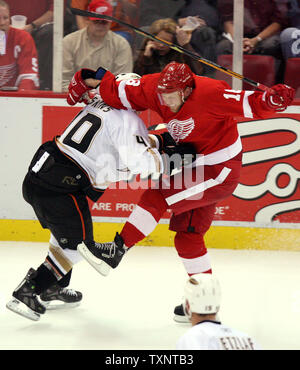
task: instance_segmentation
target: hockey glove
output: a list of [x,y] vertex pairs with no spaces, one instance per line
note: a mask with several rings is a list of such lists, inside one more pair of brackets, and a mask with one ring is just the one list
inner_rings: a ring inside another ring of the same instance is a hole
[[188,154],[194,157],[196,156],[196,152],[194,146],[190,143],[183,143],[177,144],[169,132],[164,132],[161,134],[155,134],[155,135],[159,142],[159,146],[158,151],[159,149],[160,153],[164,153],[170,156],[174,154],[179,154],[184,160],[184,156]]
[[165,174],[171,174],[173,170],[178,169],[191,163],[196,159],[196,151],[194,147],[191,143],[183,143],[177,144],[168,131],[161,134],[155,134],[155,135],[159,142],[159,147],[158,149],[162,156],[163,161],[165,170]]
[[276,111],[282,111],[286,109],[292,102],[294,98],[295,94],[295,89],[292,88],[287,85],[281,84],[277,84],[270,89],[265,92],[265,100],[268,107]]
[[171,136],[169,132],[164,132],[160,134],[154,134],[154,135],[158,140],[159,144],[158,151],[161,153],[165,153],[169,155],[170,155],[174,154],[174,150],[177,144],[176,143],[172,136]]
[[95,88],[87,85],[84,80],[90,78],[95,79],[100,81],[103,77],[106,71],[104,68],[100,67],[97,71],[95,71],[88,69],[81,69],[80,71],[76,72],[71,81],[68,88],[69,92],[67,98],[67,103],[70,105],[74,105],[79,102],[83,101],[83,95],[90,90]]

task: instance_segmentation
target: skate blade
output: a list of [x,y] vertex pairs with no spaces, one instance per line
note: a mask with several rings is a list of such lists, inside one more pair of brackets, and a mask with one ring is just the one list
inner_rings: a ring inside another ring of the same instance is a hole
[[76,302],[70,303],[59,301],[44,301],[40,299],[41,303],[46,307],[47,311],[50,310],[56,310],[65,309],[74,308],[79,306],[81,302]]
[[103,276],[107,276],[112,268],[106,263],[93,255],[88,249],[84,243],[80,243],[82,244],[78,245],[77,249],[84,259],[98,272]]
[[40,314],[34,311],[28,307],[23,303],[17,299],[15,297],[6,304],[6,308],[24,317],[34,321],[39,321],[40,319]]
[[177,315],[174,316],[174,321],[178,323],[191,324],[191,322],[187,316]]

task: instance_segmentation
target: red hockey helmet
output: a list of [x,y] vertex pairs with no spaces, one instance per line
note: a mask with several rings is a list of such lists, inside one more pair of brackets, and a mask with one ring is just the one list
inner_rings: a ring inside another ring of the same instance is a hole
[[167,64],[160,74],[157,88],[159,93],[170,93],[179,90],[183,90],[187,87],[194,87],[194,79],[193,74],[190,68],[187,64],[175,62],[171,62]]

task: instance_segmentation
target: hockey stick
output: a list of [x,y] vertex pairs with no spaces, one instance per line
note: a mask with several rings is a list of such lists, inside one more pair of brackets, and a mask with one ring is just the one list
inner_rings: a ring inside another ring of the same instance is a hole
[[250,79],[217,64],[204,58],[199,55],[188,50],[176,44],[159,38],[151,34],[132,25],[108,15],[104,15],[93,12],[88,11],[74,8],[71,8],[72,14],[88,17],[103,19],[112,21],[120,24],[135,31],[136,33],[168,46],[172,49],[177,51],[180,53],[185,54],[194,59],[213,68],[223,72],[231,76],[239,79],[244,81],[260,90],[265,91],[270,90],[270,88],[260,83]]

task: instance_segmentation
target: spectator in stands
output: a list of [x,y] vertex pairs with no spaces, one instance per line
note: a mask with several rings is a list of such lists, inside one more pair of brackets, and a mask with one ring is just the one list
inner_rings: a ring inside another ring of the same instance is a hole
[[16,87],[20,90],[31,90],[38,89],[39,85],[38,70],[38,62],[37,53],[34,41],[29,33],[23,30],[14,28],[10,26],[10,11],[8,3],[2,0],[0,0],[0,88]]
[[13,15],[19,14],[27,16],[27,24],[24,29],[32,36],[35,42],[40,63],[40,90],[52,90],[52,75],[53,43],[53,0],[33,0],[27,1],[11,0],[7,0],[10,7],[10,14]]
[[[161,72],[164,67],[171,61],[176,61],[180,63],[185,63],[190,66],[194,73],[201,75],[203,70],[202,64],[198,62],[186,55],[172,49],[168,46],[150,39],[146,39],[139,54],[134,66],[134,72],[141,75]],[[190,43],[192,34],[183,30],[179,27],[175,20],[171,18],[166,18],[154,21],[151,26],[149,32],[159,38],[168,42],[175,43],[194,53],[196,53]]]
[[284,59],[300,57],[300,0],[290,0],[289,3],[288,19],[288,23],[289,27],[283,30],[280,35],[281,46]]
[[183,0],[140,0],[139,13],[140,14],[139,19],[139,27],[148,27],[148,29],[153,22],[159,19],[168,18],[175,18],[176,14],[182,7],[186,2]]
[[[149,32],[150,27],[153,22],[159,19],[167,18],[171,18],[175,19],[176,14],[181,8],[184,4],[184,0],[150,0],[140,0],[139,5],[139,28]],[[136,33],[135,37],[134,48],[137,53],[141,50],[142,45],[144,41],[144,37]]]
[[[192,33],[191,44],[196,52],[206,59],[215,62],[217,61],[216,49],[216,45],[218,38],[221,33],[219,14],[217,8],[217,0],[185,0],[185,5],[176,13],[176,18],[180,26],[186,26],[190,17],[197,18],[200,24]],[[213,78],[216,70],[203,64],[203,75]]]
[[[115,74],[132,72],[133,66],[132,50],[126,39],[110,30],[111,22],[106,20],[101,20],[97,18],[89,18],[87,21],[87,27],[83,28],[64,37],[63,42],[63,90],[67,90],[69,84],[75,72],[82,68],[89,68],[95,70],[100,65],[110,70]],[[88,10],[97,13],[112,16],[112,7],[106,0],[93,0],[88,6]]]
[[[279,10],[275,0],[264,0],[263,4],[258,2],[257,0],[245,0],[244,5],[244,30],[243,51],[247,54],[252,54],[271,55],[278,59],[282,57],[280,45],[280,31],[286,24],[286,14]],[[217,54],[231,54],[233,47],[234,28],[233,23],[233,1],[229,0],[218,0],[218,6],[219,12],[223,23],[224,29],[223,39],[217,44]]]
[[[136,25],[136,20],[138,17],[138,8],[136,4],[136,0],[120,0],[116,1],[112,0],[108,0],[113,9],[112,15],[116,18],[127,23]],[[112,22],[110,30],[115,32],[126,38],[128,42],[133,43],[133,32],[127,28],[115,22]],[[71,0],[71,7],[84,10],[88,10],[88,6],[91,1],[89,0]],[[78,16],[77,14],[76,19],[78,29],[81,29],[87,26],[86,17]]]

